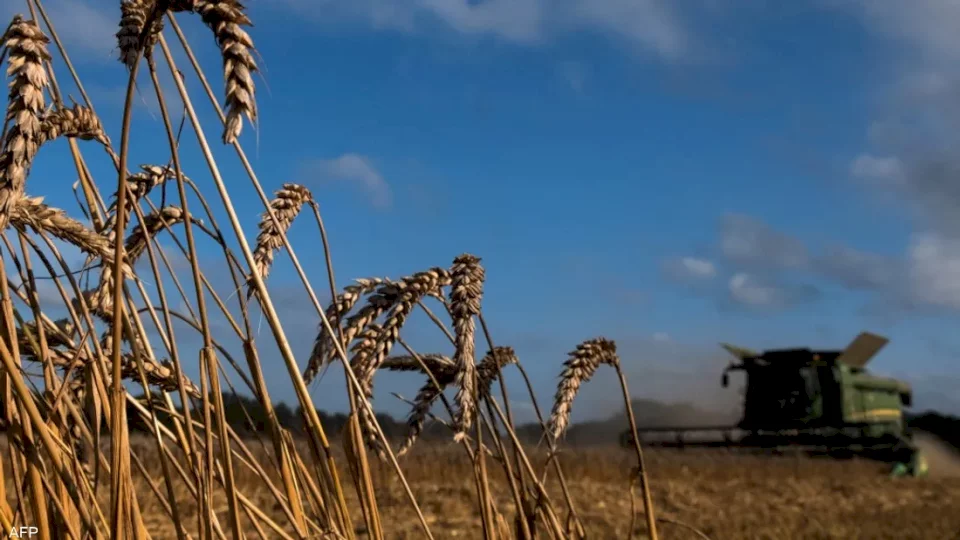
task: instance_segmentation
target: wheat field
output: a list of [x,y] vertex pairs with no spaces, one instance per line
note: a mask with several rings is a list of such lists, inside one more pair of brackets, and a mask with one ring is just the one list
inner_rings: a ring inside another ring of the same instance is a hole
[[[486,273],[480,256],[464,252],[451,261],[429,261],[400,278],[335,279],[334,245],[349,246],[349,239],[328,239],[317,194],[298,183],[259,177],[240,141],[245,127],[258,121],[255,77],[259,74],[251,22],[239,0],[124,0],[116,11],[118,58],[126,73],[124,102],[93,104],[56,30],[41,0],[28,0],[4,31],[2,56],[9,87],[0,154],[0,407],[3,432],[0,524],[5,532],[33,525],[39,538],[610,538],[948,538],[960,525],[949,509],[960,502],[955,484],[938,479],[891,481],[873,464],[645,452],[643,447],[565,450],[563,439],[578,392],[601,368],[617,375],[626,414],[624,429],[635,427],[631,396],[614,340],[590,336],[570,347],[551,406],[540,407],[517,352],[491,334],[483,313]],[[294,350],[271,293],[270,276],[277,256],[289,259],[304,294],[316,310],[317,331],[312,350]],[[419,374],[424,384],[412,401],[405,435],[399,442],[386,437],[372,403],[374,381],[395,371]],[[333,364],[342,370],[351,413],[343,433],[325,427],[313,401],[310,384]],[[132,167],[135,99],[154,102],[165,145],[153,145],[137,167]],[[423,354],[404,340],[403,327],[413,312],[426,314],[449,343],[446,352]],[[253,397],[262,412],[260,439],[241,436],[226,416],[227,400],[235,393]],[[48,161],[74,166],[76,208],[50,206],[43,194],[64,189],[64,179],[31,175]],[[521,442],[510,406],[512,394],[534,403],[542,439],[536,448]],[[280,420],[267,380],[287,377],[304,430],[295,433]],[[198,20],[215,39],[221,65],[202,66],[191,43],[177,21]],[[287,234],[294,226],[314,231],[306,250],[322,249],[324,265],[303,266]],[[420,440],[428,421],[445,417],[446,443]],[[108,134],[97,110],[116,106],[123,118],[118,132]],[[242,215],[234,200],[260,201],[261,215]],[[526,383],[509,389],[503,383],[505,370],[516,371]],[[244,174],[225,178],[225,161]],[[159,82],[161,72],[173,78],[173,91]],[[322,306],[321,291],[334,300]]]
[[[865,461],[842,462],[801,457],[774,458],[736,455],[719,452],[655,450],[649,452],[653,500],[659,511],[659,532],[664,539],[772,539],[795,538],[839,539],[955,539],[960,528],[960,517],[953,510],[960,502],[960,475],[946,476],[936,473],[929,478],[890,480],[883,465]],[[480,518],[473,502],[475,491],[469,459],[448,445],[427,443],[411,452],[404,468],[414,493],[423,505],[432,531],[439,538],[482,538]],[[614,447],[571,450],[561,456],[586,531],[590,538],[627,538],[631,505],[627,475],[632,463],[629,451]],[[422,538],[418,521],[407,509],[402,488],[388,469],[376,464],[372,470],[383,520],[390,525],[389,538]],[[286,521],[257,476],[242,474],[238,486],[278,525]],[[144,498],[144,521],[153,538],[177,538],[168,513],[159,502]],[[162,475],[156,451],[146,438],[133,439],[132,446],[155,484]],[[181,507],[193,513],[185,520],[189,530],[197,527],[197,508],[186,488],[180,485],[176,493]],[[501,474],[492,478],[500,507],[513,510]],[[139,491],[150,491],[150,482],[138,473],[134,478]],[[228,515],[226,501],[219,497],[215,509],[222,520]],[[365,533],[362,519],[354,519],[357,535]],[[243,529],[252,536],[255,528],[244,518]],[[546,459],[545,453],[532,450],[531,455],[538,460]],[[643,538],[643,527],[637,526],[634,538]],[[348,494],[351,506],[359,503],[353,494]],[[284,527],[286,534],[294,535],[291,527]],[[267,527],[265,537],[274,537]]]

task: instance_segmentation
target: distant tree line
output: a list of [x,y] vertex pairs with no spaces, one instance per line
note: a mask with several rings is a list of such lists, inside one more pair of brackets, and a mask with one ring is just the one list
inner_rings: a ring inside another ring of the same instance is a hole
[[[643,426],[699,424],[707,419],[718,424],[726,423],[726,418],[702,411],[687,404],[666,404],[651,400],[637,399],[633,403],[637,424]],[[237,435],[244,438],[267,433],[269,429],[266,411],[255,398],[224,391],[222,396],[226,421]],[[604,420],[577,423],[570,428],[564,437],[567,444],[578,446],[615,442],[627,427],[626,417],[621,413]],[[960,450],[960,417],[941,414],[933,411],[927,411],[921,414],[906,414],[906,422],[912,428],[928,432]],[[295,409],[283,401],[273,405],[279,425],[296,436],[305,434],[305,419],[299,406]],[[388,414],[378,413],[377,419],[387,438],[393,440],[403,439],[408,431],[405,419],[399,420]],[[318,409],[317,413],[328,436],[335,437],[342,433],[349,417],[343,413],[329,413]],[[127,416],[131,433],[152,434],[151,424],[134,405],[127,403]],[[527,423],[516,427],[516,433],[521,440],[535,444],[540,442],[543,433],[539,424]],[[426,439],[449,438],[450,429],[438,422],[429,422],[420,438]],[[158,421],[172,429],[173,423],[163,401],[156,401]],[[202,421],[200,410],[194,409],[193,414],[196,421]],[[142,395],[136,399],[145,405],[149,397]],[[43,397],[36,395],[36,403],[44,403]],[[181,406],[177,411],[182,417],[183,411]],[[154,395],[153,399],[161,400],[160,395]],[[4,427],[0,421],[0,433]]]

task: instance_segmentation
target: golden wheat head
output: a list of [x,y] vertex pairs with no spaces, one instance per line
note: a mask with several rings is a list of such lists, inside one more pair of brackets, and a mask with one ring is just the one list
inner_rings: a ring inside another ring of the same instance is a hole
[[12,77],[5,120],[9,125],[0,155],[0,231],[8,224],[12,208],[23,194],[28,171],[42,139],[41,120],[45,104],[43,92],[48,83],[43,63],[52,59],[46,47],[50,41],[35,22],[16,15],[1,39],[8,55],[7,77]]
[[[332,328],[336,329],[342,317],[351,311],[361,297],[372,292],[386,280],[379,278],[364,278],[355,280],[355,284],[345,287],[343,292],[336,297],[326,309],[325,314]],[[320,324],[308,362],[303,374],[304,380],[308,385],[331,360],[334,353],[333,338],[326,330],[324,325]],[[350,339],[345,339],[346,343],[350,343]]]
[[615,342],[602,337],[598,337],[579,344],[574,351],[570,352],[568,360],[564,364],[564,369],[561,374],[549,424],[550,435],[555,439],[559,438],[568,426],[573,402],[582,384],[590,380],[600,365],[605,364],[613,366],[620,365]]
[[232,144],[240,135],[242,128],[242,117],[246,116],[251,123],[256,122],[257,112],[255,98],[255,87],[252,75],[258,69],[251,52],[254,47],[252,37],[241,27],[253,24],[244,12],[245,8],[239,0],[197,0],[194,4],[193,10],[200,15],[204,23],[212,30],[221,49],[224,71],[226,102],[226,121],[222,139],[225,144]]
[[462,254],[455,259],[451,270],[452,282],[450,294],[451,310],[455,332],[455,353],[454,360],[457,366],[457,374],[455,383],[457,387],[456,400],[458,407],[454,423],[456,440],[462,440],[472,423],[476,407],[476,395],[475,324],[474,317],[480,313],[485,273],[479,258],[470,254]]
[[[314,201],[312,194],[306,187],[292,183],[285,183],[280,190],[275,191],[276,197],[269,203],[278,223],[274,223],[267,211],[263,213],[260,220],[256,246],[253,255],[255,265],[253,271],[265,280],[269,273],[274,259],[274,252],[280,249],[283,245],[281,234],[285,234],[299,214],[304,204]],[[248,282],[248,297],[254,293],[252,277]]]

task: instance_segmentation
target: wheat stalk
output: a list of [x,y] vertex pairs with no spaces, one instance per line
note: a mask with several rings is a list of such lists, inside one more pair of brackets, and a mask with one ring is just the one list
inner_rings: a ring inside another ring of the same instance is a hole
[[549,431],[554,440],[559,439],[568,426],[573,402],[582,384],[590,380],[601,364],[606,364],[616,367],[620,365],[615,342],[602,337],[598,337],[579,344],[574,351],[570,352],[561,375],[549,424]]
[[450,310],[455,330],[455,353],[454,360],[457,366],[457,373],[455,383],[458,388],[455,398],[458,406],[454,423],[456,428],[455,440],[461,440],[471,426],[476,407],[475,325],[473,317],[480,313],[483,284],[485,273],[478,257],[468,254],[462,254],[455,259],[451,271],[452,282],[450,294],[451,305]]
[[0,230],[4,230],[9,222],[11,211],[23,194],[29,168],[38,149],[42,137],[41,118],[44,108],[43,90],[49,82],[42,63],[51,59],[47,46],[49,40],[34,21],[26,20],[17,14],[4,34],[2,40],[9,56],[8,61],[7,76],[13,78],[10,84],[9,98],[5,120],[12,123],[7,131],[0,157]]
[[[270,271],[274,258],[274,252],[280,249],[283,245],[282,234],[286,233],[300,212],[304,204],[314,201],[312,194],[306,187],[292,183],[284,183],[281,189],[275,192],[276,197],[269,203],[277,220],[276,224],[267,211],[262,214],[255,248],[253,254],[255,265],[253,271],[257,272],[264,281]],[[248,278],[248,297],[254,293],[253,280]]]

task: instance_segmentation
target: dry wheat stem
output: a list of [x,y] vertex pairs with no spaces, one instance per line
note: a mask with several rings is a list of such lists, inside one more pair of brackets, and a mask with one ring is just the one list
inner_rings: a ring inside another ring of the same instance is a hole
[[[304,204],[313,200],[312,194],[306,187],[292,183],[284,183],[281,189],[275,192],[276,198],[271,201],[270,205],[277,219],[278,224],[271,219],[269,213],[263,212],[259,226],[259,233],[256,240],[256,247],[254,251],[255,270],[265,280],[268,275],[274,259],[274,252],[280,249],[283,245],[281,234],[286,233],[292,223],[299,214]],[[250,280],[248,280],[248,297],[255,293]]]
[[619,363],[615,342],[602,337],[598,337],[579,344],[574,351],[570,352],[561,375],[549,424],[549,434],[555,440],[559,439],[568,426],[573,402],[582,384],[590,380],[601,364],[606,364],[616,367]]
[[43,90],[49,82],[42,63],[51,59],[47,47],[48,39],[34,21],[26,20],[17,14],[2,38],[3,45],[9,53],[7,75],[12,78],[5,121],[12,122],[3,141],[3,150],[0,154],[0,231],[6,228],[13,208],[23,193],[29,168],[38,149],[41,138],[41,118],[44,108]]
[[454,359],[457,366],[457,374],[455,382],[457,387],[456,400],[458,408],[454,424],[456,428],[455,439],[460,440],[471,426],[476,410],[476,390],[475,327],[474,316],[480,313],[485,274],[479,258],[470,254],[462,254],[455,259],[451,271],[452,283],[450,292],[451,312],[454,321],[456,348]]

